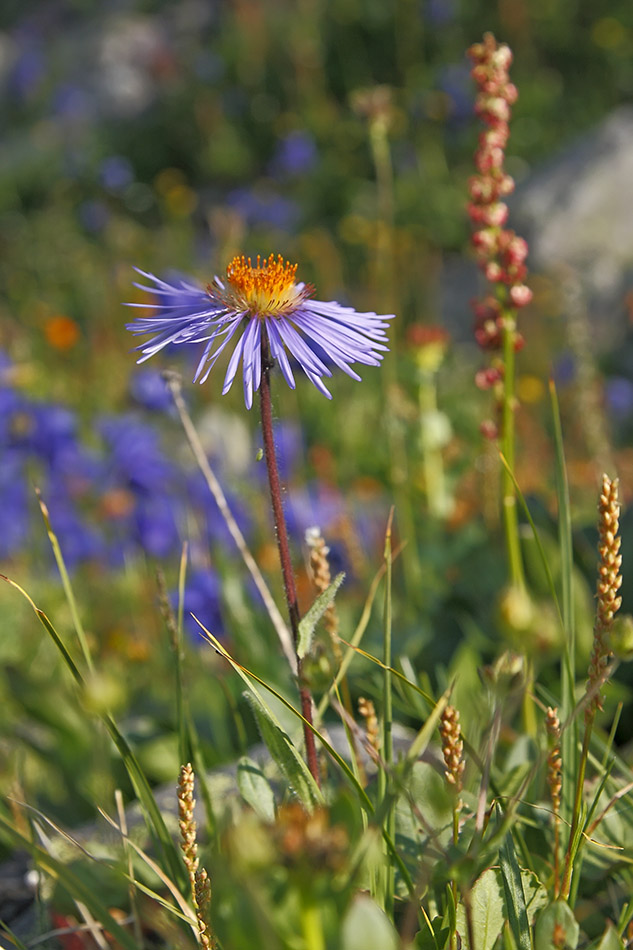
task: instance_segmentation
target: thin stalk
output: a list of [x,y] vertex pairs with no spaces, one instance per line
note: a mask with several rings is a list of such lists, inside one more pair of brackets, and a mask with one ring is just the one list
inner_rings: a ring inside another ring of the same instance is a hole
[[88,670],[93,673],[94,667],[90,650],[77,605],[72,587],[58,540],[52,528],[48,508],[42,499],[39,490],[36,491],[39,504],[56,563],[60,574],[64,591],[69,607],[73,623]]
[[261,573],[231,512],[223,491],[210,465],[193,423],[182,394],[180,377],[174,372],[165,372],[163,376],[170,391],[193,455],[219,508],[220,512],[265,605],[278,636],[283,651],[293,671],[296,672],[296,661],[291,636]]
[[174,649],[176,688],[176,712],[178,728],[180,763],[189,761],[191,754],[189,748],[187,724],[187,718],[188,710],[183,687],[183,622],[185,589],[188,549],[187,541],[182,548],[179,570],[178,583],[178,602]]
[[310,896],[302,903],[301,912],[301,923],[304,940],[305,950],[325,950],[326,947],[321,916],[321,908]]
[[566,850],[564,873],[560,892],[562,899],[568,900],[570,894],[575,854],[577,849],[575,845],[582,808],[582,799],[590,741],[593,725],[593,715],[586,722],[582,749],[580,757],[577,781],[567,851]]
[[[393,761],[393,737],[392,733],[393,713],[392,674],[391,668],[392,660],[392,550],[391,541],[394,510],[392,506],[389,516],[385,535],[384,558],[386,570],[386,581],[384,611],[384,644],[383,661],[384,665],[383,688],[383,720],[382,763],[379,773],[379,796],[381,802],[386,802],[389,793],[388,778]],[[384,890],[382,897],[385,912],[391,917],[393,907],[394,871],[391,862],[388,862],[384,877]],[[393,839],[395,835],[395,815],[392,803],[384,818],[386,832]]]
[[[411,545],[408,557],[404,559],[403,568],[406,586],[413,597],[420,588],[421,570],[418,554],[417,535],[413,509],[409,489],[409,460],[404,429],[394,407],[394,388],[397,381],[394,341],[390,351],[386,353],[381,376],[387,416],[386,431],[389,446],[390,470],[389,474],[397,506],[402,535],[407,538]],[[369,125],[369,138],[376,179],[378,212],[377,249],[375,264],[376,279],[385,312],[397,312],[395,268],[394,219],[394,175],[389,142],[389,125],[387,116],[374,116]]]
[[132,919],[134,938],[140,949],[143,945],[143,940],[136,889],[134,883],[135,879],[134,874],[132,850],[129,846],[128,839],[128,831],[125,811],[122,794],[120,789],[115,789],[115,800],[122,839],[124,855],[127,857],[127,863],[129,882],[128,894]]
[[515,320],[506,309],[503,334],[504,385],[503,392],[501,446],[502,452],[508,464],[508,469],[504,466],[502,474],[502,504],[504,525],[510,572],[510,584],[522,590],[526,589],[520,548],[515,485],[510,473],[514,473],[515,460]]
[[[282,496],[282,491],[274,442],[270,382],[271,360],[267,335],[263,326],[261,347],[262,373],[260,387],[260,405],[264,453],[268,477],[273,515],[284,587],[295,652],[298,646],[300,616],[296,586],[290,553]],[[304,735],[307,761],[308,767],[316,783],[320,788],[320,780],[315,740],[311,727],[313,722],[311,693],[303,675],[303,661],[297,654],[296,665],[302,715],[304,719]]]

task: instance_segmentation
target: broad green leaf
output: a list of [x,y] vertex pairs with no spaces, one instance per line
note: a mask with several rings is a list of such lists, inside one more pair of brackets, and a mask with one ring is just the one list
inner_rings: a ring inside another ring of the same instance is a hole
[[342,929],[341,950],[398,950],[400,943],[398,935],[391,922],[381,909],[367,895],[358,895],[353,902],[343,921]]
[[274,821],[275,813],[275,805],[273,792],[269,783],[259,766],[251,759],[245,756],[239,760],[237,768],[237,783],[240,793],[247,804],[251,806],[257,815],[262,819],[269,822]]
[[304,805],[309,808],[323,803],[322,795],[299,752],[270,709],[252,688],[243,694],[255,714],[262,738],[273,759],[288,782]]
[[499,878],[493,869],[488,869],[477,879],[470,893],[470,901],[474,948],[470,947],[468,926],[465,905],[460,902],[457,908],[457,928],[462,940],[462,946],[468,950],[491,950],[502,930],[506,918],[503,887]]
[[450,935],[450,927],[444,925],[444,919],[438,916],[434,918],[431,924],[426,926],[415,935],[414,942],[415,950],[444,950],[448,942]]
[[319,595],[299,623],[297,653],[298,657],[302,659],[310,652],[314,631],[318,623],[332,602],[345,577],[345,572],[340,572],[326,590]]
[[598,950],[624,950],[624,944],[613,924],[609,921],[602,937],[598,945]]
[[578,943],[579,931],[579,925],[566,901],[559,900],[551,903],[543,909],[537,918],[534,935],[534,942],[535,950],[560,950],[564,947],[574,950]]
[[526,902],[527,915],[530,925],[533,925],[536,916],[540,910],[548,904],[549,898],[546,888],[541,882],[533,871],[522,868],[521,873],[522,884]]

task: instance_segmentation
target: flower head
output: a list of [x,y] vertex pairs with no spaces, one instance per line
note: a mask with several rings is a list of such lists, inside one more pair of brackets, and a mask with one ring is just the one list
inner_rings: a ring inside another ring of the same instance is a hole
[[224,280],[217,277],[206,288],[181,278],[172,284],[139,270],[154,286],[134,285],[157,296],[159,302],[130,304],[159,311],[155,316],[138,318],[127,326],[132,333],[151,337],[138,347],[142,354],[138,362],[143,362],[169,344],[205,344],[193,379],[204,382],[221,354],[233,339],[234,346],[224,380],[223,395],[230,389],[242,360],[244,393],[247,409],[252,407],[253,395],[261,383],[263,352],[278,364],[288,385],[294,389],[295,382],[288,354],[296,360],[312,383],[327,397],[332,398],[322,379],[333,373],[317,352],[317,348],[335,365],[355,379],[361,379],[349,364],[379,365],[383,352],[388,349],[385,329],[393,315],[361,313],[337,303],[314,300],[312,286],[295,281],[297,266],[273,254],[263,260],[258,256],[255,264],[245,256],[236,257],[229,263]]

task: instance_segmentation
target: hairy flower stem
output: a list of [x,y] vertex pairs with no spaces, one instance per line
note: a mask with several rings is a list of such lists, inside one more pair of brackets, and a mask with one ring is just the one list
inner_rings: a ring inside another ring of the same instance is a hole
[[[296,652],[298,644],[300,615],[295,581],[290,554],[287,530],[283,506],[281,485],[274,443],[270,381],[270,371],[272,366],[267,335],[262,329],[262,375],[260,389],[260,399],[261,417],[264,451],[270,490],[272,509],[289,618]],[[299,688],[302,715],[304,719],[304,735],[308,768],[319,787],[320,781],[314,734],[308,724],[312,725],[312,697],[303,675],[303,663],[297,654],[297,676]]]

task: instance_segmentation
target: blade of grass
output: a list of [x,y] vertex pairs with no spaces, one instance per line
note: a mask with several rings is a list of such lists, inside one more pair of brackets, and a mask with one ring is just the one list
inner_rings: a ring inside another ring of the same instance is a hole
[[40,491],[36,489],[37,498],[54,556],[61,578],[64,591],[69,607],[74,627],[88,670],[92,673],[94,669],[93,661],[81,619],[68,573],[57,537],[52,529],[48,507],[42,499]]
[[0,931],[6,933],[17,950],[30,950],[26,946],[3,919],[0,917]]
[[[386,580],[383,623],[383,730],[382,743],[384,762],[384,767],[379,767],[378,778],[378,798],[384,810],[383,823],[390,838],[395,837],[395,802],[388,798],[388,772],[391,768],[393,760],[393,744],[392,731],[393,705],[391,669],[392,639],[392,560],[391,539],[394,510],[392,505],[388,518],[384,546],[384,561],[386,569]],[[394,876],[392,865],[386,860],[383,873],[378,876],[375,900],[388,916],[392,916],[393,906]]]
[[0,822],[6,835],[16,848],[27,851],[40,866],[60,884],[73,900],[79,900],[86,905],[92,915],[111,936],[126,950],[139,950],[131,936],[118,922],[101,902],[90,885],[83,881],[80,875],[75,873],[41,847],[19,833],[5,817],[0,814]]
[[570,722],[569,727],[563,730],[561,738],[562,764],[562,790],[561,815],[568,823],[571,819],[574,805],[574,794],[578,764],[578,725],[575,718],[571,718],[575,703],[575,623],[572,594],[572,576],[573,560],[572,529],[568,482],[565,462],[561,420],[557,395],[554,382],[551,378],[549,384],[556,459],[555,471],[559,526],[559,538],[561,561],[561,586],[563,622],[565,634],[565,648],[561,662],[562,697],[560,718],[564,722]]
[[[120,754],[145,814],[149,830],[155,836],[167,865],[176,880],[184,879],[184,869],[181,864],[176,846],[168,831],[146,777],[126,740],[109,713],[103,713],[100,717]],[[82,675],[78,669],[54,626],[44,612],[38,608],[24,589],[5,575],[0,573],[0,577],[21,593],[30,605],[38,618],[51,637],[78,686],[83,687],[85,682]]]
[[[328,706],[330,699],[345,676],[351,662],[354,657],[355,649],[361,641],[368,625],[374,601],[381,581],[386,571],[386,565],[383,563],[376,573],[371,583],[361,616],[349,642],[339,637],[340,642],[345,644],[347,648],[332,684],[321,700],[317,708],[317,719],[322,719]],[[393,563],[406,546],[406,541],[395,549],[392,556]]]
[[[194,618],[201,628],[212,646],[219,655],[223,656],[247,684],[251,690],[250,678],[267,690],[299,720],[306,722],[300,712],[283,696],[253,672],[242,666],[230,656],[221,642],[192,614]],[[363,806],[372,814],[375,810],[373,804],[365,791],[356,778],[351,768],[314,725],[308,724],[311,730],[343,772],[356,792]],[[407,868],[396,849],[394,842],[383,827],[382,833],[398,866],[404,882],[412,897],[415,897],[415,887]]]
[[184,542],[182,549],[179,567],[178,582],[178,598],[174,652],[176,667],[175,673],[176,685],[176,713],[178,726],[179,748],[179,761],[182,766],[190,760],[191,754],[190,745],[188,741],[187,714],[185,710],[182,667],[183,661],[183,621],[188,545]]
[[565,623],[556,587],[540,537],[526,500],[515,477],[502,453],[500,453],[500,459],[508,474],[513,482],[516,494],[520,502],[527,520],[530,525],[542,565],[544,569],[549,589],[561,623],[561,627],[565,630]]

